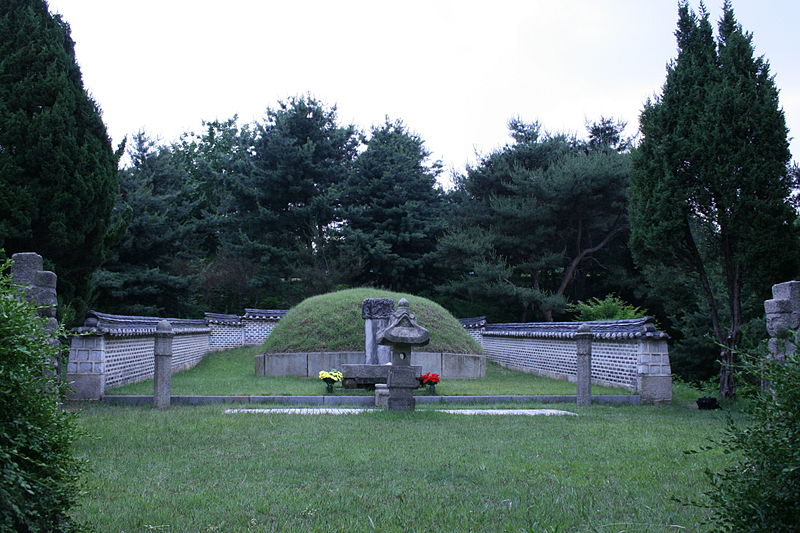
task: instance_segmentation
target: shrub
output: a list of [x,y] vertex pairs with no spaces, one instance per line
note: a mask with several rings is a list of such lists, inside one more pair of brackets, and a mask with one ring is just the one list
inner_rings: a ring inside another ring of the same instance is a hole
[[771,390],[757,392],[747,408],[752,420],[748,427],[740,427],[731,420],[722,443],[726,452],[734,455],[734,462],[719,473],[709,473],[712,489],[706,493],[707,505],[713,512],[713,525],[716,531],[731,532],[795,532],[800,524],[800,358],[796,354],[787,357],[783,364],[775,360],[760,362],[750,360],[746,367],[757,370],[759,376],[771,383]]
[[51,358],[58,356],[59,348],[51,344],[43,328],[44,320],[38,317],[34,306],[26,301],[22,292],[14,288],[8,275],[1,274],[9,269],[10,262],[0,265],[0,531],[39,532],[73,531],[79,529],[69,516],[69,510],[76,502],[79,494],[78,479],[82,464],[72,456],[72,444],[76,435],[74,416],[61,410],[58,401],[66,386],[50,372]]
[[575,314],[574,321],[616,320],[639,318],[645,317],[647,312],[626,302],[615,295],[609,294],[604,299],[593,298],[585,302],[579,301],[575,304],[568,306],[567,311]]

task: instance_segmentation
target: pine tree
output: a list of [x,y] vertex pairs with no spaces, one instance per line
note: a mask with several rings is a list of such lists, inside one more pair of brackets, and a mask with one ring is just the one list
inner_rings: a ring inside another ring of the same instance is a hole
[[[538,125],[512,121],[511,128],[515,143],[490,155],[457,182],[462,197],[459,206],[459,226],[439,242],[439,254],[452,270],[451,282],[440,289],[447,293],[468,300],[481,300],[495,320],[530,320],[537,317],[552,321],[554,315],[563,311],[568,297],[606,296],[571,291],[589,276],[597,289],[609,275],[611,265],[618,265],[625,252],[607,252],[623,241],[626,229],[626,194],[629,170],[629,156],[616,150],[621,147],[618,128],[607,121],[590,129],[590,143],[565,135],[540,135]],[[600,127],[610,128],[600,138]]]
[[135,315],[164,316],[196,316],[201,311],[193,308],[193,288],[198,278],[192,263],[202,251],[203,232],[197,231],[202,221],[197,218],[196,207],[199,201],[194,198],[179,154],[168,147],[158,146],[141,132],[134,136],[129,153],[132,165],[120,172],[120,191],[115,209],[115,226],[118,230],[104,266],[94,273],[93,279],[96,293],[93,305],[105,312]]
[[365,150],[357,159],[353,173],[342,189],[341,195],[344,226],[343,235],[353,246],[355,255],[360,258],[362,269],[355,281],[360,284],[419,293],[432,289],[436,275],[434,253],[437,239],[444,231],[442,191],[436,187],[436,179],[441,170],[440,162],[427,163],[429,153],[420,137],[408,131],[402,121],[387,121],[383,125],[374,128]]
[[0,245],[9,254],[20,251],[36,251],[53,263],[59,278],[59,295],[65,303],[79,313],[84,309],[90,293],[89,280],[92,272],[102,260],[106,234],[116,190],[117,161],[97,106],[84,88],[68,26],[60,17],[51,15],[45,0],[4,0],[0,5]]
[[268,109],[266,119],[257,125],[252,151],[253,172],[234,187],[239,231],[233,238],[230,247],[233,253],[259,266],[253,280],[254,288],[281,297],[279,305],[291,305],[320,290],[327,290],[327,283],[318,284],[320,277],[327,277],[332,271],[326,264],[326,253],[334,226],[340,219],[336,186],[345,182],[352,170],[359,139],[354,126],[341,126],[337,123],[336,108],[326,106],[308,95],[280,102],[277,108]]
[[751,37],[736,21],[730,2],[725,2],[716,43],[707,12],[701,10],[699,18],[684,1],[679,7],[677,36],[679,57],[669,66],[661,97],[647,103],[641,117],[642,141],[634,155],[629,214],[632,227],[630,244],[639,265],[652,270],[673,269],[681,275],[690,275],[701,288],[712,332],[721,349],[720,385],[722,396],[731,397],[736,393],[732,370],[748,312],[745,302],[764,300],[769,286],[796,272],[798,233],[792,223],[795,217],[791,204],[792,175],[787,167],[790,158],[784,116],[778,102],[778,92],[765,59],[755,57]]

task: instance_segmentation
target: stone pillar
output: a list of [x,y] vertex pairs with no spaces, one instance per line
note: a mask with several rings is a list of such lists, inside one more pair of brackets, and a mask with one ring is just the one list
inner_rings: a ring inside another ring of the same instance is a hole
[[385,346],[379,345],[377,340],[378,332],[385,328],[388,322],[389,317],[394,309],[394,304],[393,300],[386,298],[368,298],[363,301],[362,306],[362,317],[365,322],[365,364],[386,364],[390,362],[391,358],[391,350],[389,346]]
[[104,395],[106,375],[105,371],[106,353],[105,332],[99,327],[98,318],[91,316],[84,321],[84,326],[73,330],[67,368],[67,380],[72,391],[67,396],[73,400],[98,400]]
[[172,343],[174,335],[171,323],[165,320],[160,320],[156,329],[155,336],[154,355],[155,359],[154,372],[154,406],[157,408],[166,408],[170,406],[171,395],[172,351]]
[[[58,346],[58,341],[55,337],[55,333],[58,328],[57,315],[57,275],[53,272],[43,270],[43,260],[40,255],[32,252],[12,254],[11,276],[14,283],[24,289],[28,300],[38,307],[37,313],[46,320],[45,330],[52,335],[50,342]],[[54,371],[61,373],[60,361],[54,359],[52,363]]]
[[772,290],[773,298],[764,302],[766,317],[766,327],[770,336],[768,347],[771,357],[783,361],[786,355],[794,354],[797,349],[797,338],[791,333],[800,329],[800,281],[791,281],[773,285]]
[[576,359],[577,405],[582,406],[586,406],[591,405],[592,398],[591,391],[591,369],[592,341],[593,335],[588,324],[582,324],[575,335],[576,349]]
[[383,383],[379,383],[375,385],[374,398],[376,407],[388,408],[388,402],[389,394],[388,385]]
[[667,342],[663,339],[644,338],[639,340],[639,352],[637,370],[637,390],[643,404],[654,404],[672,401],[672,383],[671,368],[669,359]]

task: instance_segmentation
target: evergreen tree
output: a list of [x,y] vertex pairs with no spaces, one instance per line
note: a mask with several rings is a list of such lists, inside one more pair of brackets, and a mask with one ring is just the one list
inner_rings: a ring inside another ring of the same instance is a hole
[[36,251],[54,263],[59,279],[59,296],[74,312],[83,313],[90,291],[89,276],[102,261],[106,235],[116,190],[116,158],[98,108],[84,88],[68,26],[60,17],[51,15],[45,0],[4,0],[0,5],[0,244],[7,252]]
[[684,1],[680,4],[677,38],[679,52],[676,60],[670,64],[661,96],[647,103],[640,119],[643,139],[634,156],[630,204],[631,246],[637,262],[649,271],[652,279],[668,268],[676,273],[667,277],[675,280],[687,275],[701,287],[709,325],[721,350],[720,386],[723,397],[735,395],[732,369],[747,317],[761,312],[758,308],[772,284],[794,275],[797,267],[798,233],[792,223],[795,217],[790,198],[793,181],[787,166],[790,158],[784,116],[778,102],[778,92],[765,59],[754,57],[752,38],[736,21],[730,2],[725,2],[716,43],[707,12],[701,10],[699,18]]
[[252,154],[253,172],[249,179],[240,183],[235,190],[239,231],[234,237],[233,250],[240,256],[260,266],[254,280],[254,286],[273,294],[283,295],[281,305],[290,305],[309,295],[308,283],[316,283],[315,278],[328,275],[331,271],[326,265],[326,252],[335,224],[340,219],[336,185],[344,183],[352,170],[360,137],[353,126],[339,126],[335,107],[328,108],[311,97],[296,97],[280,103],[278,107],[267,111],[266,121],[257,125]]
[[359,260],[361,271],[355,279],[355,283],[418,293],[432,290],[436,276],[436,263],[434,255],[437,240],[444,230],[442,192],[436,187],[436,179],[442,169],[439,162],[427,163],[429,153],[420,137],[408,131],[402,122],[387,120],[382,126],[373,128],[364,152],[359,155],[355,167],[340,196],[343,206],[344,227],[342,233],[352,252]]
[[619,262],[611,255],[605,263],[599,261],[626,230],[626,192],[628,180],[628,155],[618,152],[619,136],[605,130],[603,139],[593,133],[588,144],[564,135],[540,136],[538,125],[511,121],[512,136],[516,143],[486,158],[456,184],[462,191],[461,219],[463,228],[448,235],[440,243],[440,253],[453,269],[454,281],[441,289],[452,295],[488,303],[503,302],[493,319],[528,320],[537,316],[549,320],[564,308],[567,296],[582,298],[593,295],[570,293],[568,289],[576,287],[576,280],[590,276],[599,280],[609,273],[607,266]]
[[198,278],[195,259],[202,256],[202,232],[198,231],[197,205],[179,157],[168,147],[159,147],[141,132],[134,136],[130,152],[131,166],[120,172],[120,192],[115,209],[116,226],[119,230],[107,262],[93,274],[96,293],[95,306],[105,312],[135,315],[164,316],[190,316],[200,313],[193,305],[193,288]]

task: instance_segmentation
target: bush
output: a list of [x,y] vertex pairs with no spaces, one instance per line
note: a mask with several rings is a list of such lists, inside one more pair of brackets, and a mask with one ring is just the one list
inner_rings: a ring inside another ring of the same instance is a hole
[[609,294],[604,299],[592,298],[586,302],[580,301],[567,307],[567,312],[574,313],[574,321],[615,320],[642,318],[646,316],[647,312],[626,302],[613,294]]
[[8,270],[10,262],[0,265],[0,531],[37,532],[61,532],[79,529],[67,514],[79,496],[78,479],[82,464],[72,456],[72,445],[76,435],[74,416],[59,409],[59,399],[66,386],[50,372],[52,358],[59,354],[59,348],[51,344],[43,328],[44,320],[37,316],[35,307],[26,301],[23,293],[13,287],[9,276],[1,273]]
[[707,505],[713,512],[713,525],[716,531],[731,532],[797,532],[800,522],[800,358],[796,354],[787,357],[785,363],[772,360],[765,362],[749,361],[747,368],[758,370],[757,375],[771,383],[772,390],[757,392],[746,409],[752,418],[749,427],[739,427],[732,420],[721,443],[726,452],[734,455],[734,463],[719,473],[709,473],[712,489],[706,493]]

